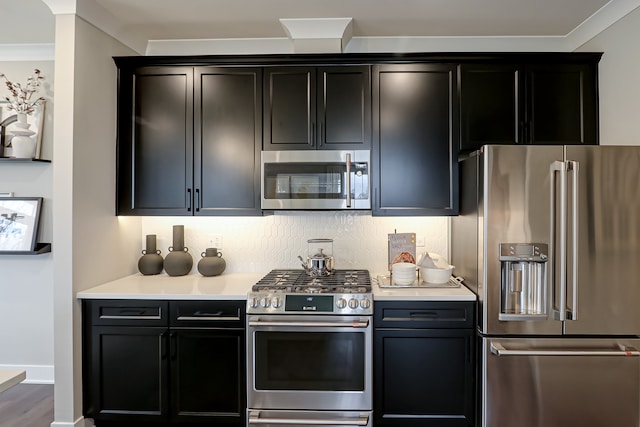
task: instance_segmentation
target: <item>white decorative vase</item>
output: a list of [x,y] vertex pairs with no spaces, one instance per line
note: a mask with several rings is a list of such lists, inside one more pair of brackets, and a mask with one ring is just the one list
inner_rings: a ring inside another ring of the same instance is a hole
[[19,112],[18,116],[18,120],[14,125],[19,129],[9,131],[14,136],[11,138],[12,154],[13,158],[35,158],[36,142],[32,137],[36,132],[29,129],[30,125],[27,121],[27,115]]

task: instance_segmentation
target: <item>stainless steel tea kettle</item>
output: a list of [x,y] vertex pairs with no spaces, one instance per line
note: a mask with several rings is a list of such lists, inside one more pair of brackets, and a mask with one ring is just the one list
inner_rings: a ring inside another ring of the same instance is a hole
[[333,243],[333,239],[307,239],[308,247],[308,255],[306,261],[300,256],[298,256],[306,273],[310,276],[328,276],[334,273]]

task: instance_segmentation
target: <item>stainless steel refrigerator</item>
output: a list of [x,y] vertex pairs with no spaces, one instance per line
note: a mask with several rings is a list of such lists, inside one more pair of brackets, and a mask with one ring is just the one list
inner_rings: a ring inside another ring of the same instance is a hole
[[461,180],[460,215],[451,221],[451,258],[455,271],[478,296],[478,385],[479,427],[550,427],[554,426],[611,427],[638,427],[640,423],[640,223],[640,147],[606,146],[493,146],[489,145],[460,162]]

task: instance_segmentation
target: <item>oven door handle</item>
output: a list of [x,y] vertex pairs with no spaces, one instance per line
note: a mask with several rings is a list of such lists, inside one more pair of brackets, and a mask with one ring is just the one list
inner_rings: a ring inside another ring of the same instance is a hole
[[365,415],[362,415],[357,418],[349,419],[342,418],[336,419],[308,419],[286,418],[261,418],[259,413],[251,413],[249,417],[249,424],[267,424],[290,425],[304,425],[327,426],[334,426],[338,425],[349,426],[367,426],[369,421],[369,417]]
[[363,319],[348,321],[280,321],[271,321],[261,320],[258,318],[249,319],[249,326],[272,327],[319,327],[317,328],[335,327],[367,328],[369,325],[369,320]]

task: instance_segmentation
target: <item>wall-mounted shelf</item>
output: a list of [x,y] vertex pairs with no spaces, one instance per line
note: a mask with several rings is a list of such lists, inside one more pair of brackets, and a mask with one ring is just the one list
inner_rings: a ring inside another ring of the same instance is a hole
[[2,157],[0,157],[0,162],[6,162],[27,163],[51,163],[51,160],[44,159],[24,158]]
[[37,255],[51,252],[51,243],[37,243],[34,251],[0,251],[0,255]]

